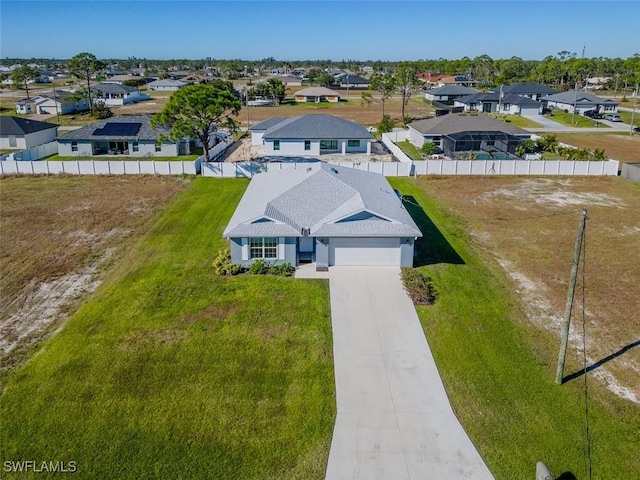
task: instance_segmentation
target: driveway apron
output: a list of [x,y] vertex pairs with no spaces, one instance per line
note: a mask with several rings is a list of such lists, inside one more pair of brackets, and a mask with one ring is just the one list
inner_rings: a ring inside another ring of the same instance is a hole
[[452,410],[413,304],[402,288],[399,267],[331,267],[329,271],[337,406],[337,415],[325,480],[350,479],[493,479],[491,474],[455,416]]

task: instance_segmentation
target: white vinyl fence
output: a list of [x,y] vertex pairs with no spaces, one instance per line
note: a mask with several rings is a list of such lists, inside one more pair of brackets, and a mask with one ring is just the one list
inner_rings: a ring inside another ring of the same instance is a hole
[[187,174],[196,175],[196,161],[171,161],[135,160],[97,160],[33,161],[7,161],[0,161],[0,174],[62,174],[85,175],[113,175],[136,174],[175,175]]
[[52,141],[45,144],[39,145],[28,149],[13,153],[8,155],[8,159],[12,160],[21,161],[33,161],[41,159],[48,156],[53,155],[58,153],[58,145],[56,141]]

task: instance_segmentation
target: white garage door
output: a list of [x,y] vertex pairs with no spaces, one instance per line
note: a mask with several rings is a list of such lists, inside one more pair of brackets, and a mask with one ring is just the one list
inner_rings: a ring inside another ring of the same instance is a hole
[[339,266],[363,266],[367,265],[400,266],[400,240],[396,238],[330,238],[329,264]]

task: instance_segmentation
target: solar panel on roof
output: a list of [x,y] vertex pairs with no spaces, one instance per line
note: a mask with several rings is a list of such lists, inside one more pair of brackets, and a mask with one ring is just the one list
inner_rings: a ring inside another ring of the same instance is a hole
[[116,122],[108,122],[101,128],[94,130],[93,135],[116,136],[136,136],[142,124],[140,123]]

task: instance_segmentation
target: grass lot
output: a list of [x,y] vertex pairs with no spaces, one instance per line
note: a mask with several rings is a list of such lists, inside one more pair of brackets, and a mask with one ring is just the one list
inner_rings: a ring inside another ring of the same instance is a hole
[[640,161],[640,135],[636,134],[632,136],[627,134],[595,133],[555,133],[556,137],[559,142],[566,143],[579,148],[586,148],[593,150],[596,148],[604,149],[606,153],[610,158],[624,162]]
[[572,113],[566,113],[560,110],[553,110],[551,115],[547,115],[547,117],[561,124],[569,126],[590,128],[599,127],[606,129],[610,127],[600,122],[591,119],[582,115],[578,114],[572,115]]
[[[106,160],[147,161],[194,161],[202,155],[202,153],[198,154],[177,156],[160,156],[156,157],[138,156],[140,157],[132,156],[104,155],[89,157],[82,157],[83,160],[87,159],[92,160]],[[63,156],[56,154],[48,157],[45,159],[52,161],[74,160],[78,160],[79,156]]]
[[248,183],[244,180],[197,179],[176,199],[133,248],[128,249],[111,268],[103,286],[25,366],[11,372],[0,400],[2,460],[75,460],[81,478],[323,478],[335,417],[335,405],[328,289],[327,281],[251,276],[220,278],[212,275],[211,260],[225,243],[220,235]]
[[[631,125],[631,122],[632,112],[623,111],[619,111],[617,114],[619,115],[625,124],[630,125]],[[635,126],[640,126],[640,109],[639,109],[635,112],[633,124]]]
[[[421,178],[391,180],[393,186],[412,202],[419,203],[429,216],[415,214],[420,210],[409,203],[408,208],[419,220],[419,226],[431,244],[418,243],[418,261],[422,270],[433,278],[439,294],[435,307],[418,307],[421,322],[456,413],[497,480],[530,478],[539,459],[548,464],[556,478],[588,478],[585,451],[585,419],[582,375],[560,387],[553,382],[559,344],[557,330],[542,327],[537,317],[529,318],[533,307],[527,285],[509,279],[495,259],[515,265],[514,278],[542,282],[542,302],[548,296],[554,315],[561,314],[577,224],[578,206],[572,205],[559,208],[535,202],[543,194],[526,182],[548,182],[542,179]],[[596,295],[587,305],[591,314],[589,354],[599,359],[618,351],[624,353],[606,366],[620,362],[612,371],[626,382],[632,382],[637,394],[638,349],[626,351],[625,345],[638,337],[638,318],[630,324],[629,312],[640,308],[633,292],[638,260],[629,265],[616,261],[637,249],[637,222],[629,214],[638,208],[638,188],[617,179],[592,179],[567,181],[554,178],[555,190],[571,189],[576,196],[587,191],[602,202],[606,195],[620,194],[627,209],[617,212],[614,197],[609,207],[592,207],[593,227],[588,229],[589,295]],[[603,386],[604,381],[595,379],[598,369],[589,373],[589,405],[594,479],[633,479],[640,470],[640,407],[617,397]],[[505,221],[523,217],[522,203],[517,194],[504,199],[495,192],[530,192],[526,201],[534,205],[536,214],[527,221]],[[566,374],[581,369],[575,342],[570,344]],[[614,242],[609,225],[621,232]],[[546,289],[544,280],[553,282]],[[565,211],[571,215],[556,216]]]
[[529,118],[517,115],[503,115],[497,118],[517,127],[524,128],[537,128],[542,127],[542,125],[534,121]]
[[421,152],[411,143],[407,140],[401,141],[395,144],[407,155],[413,160],[423,160],[424,158]]

